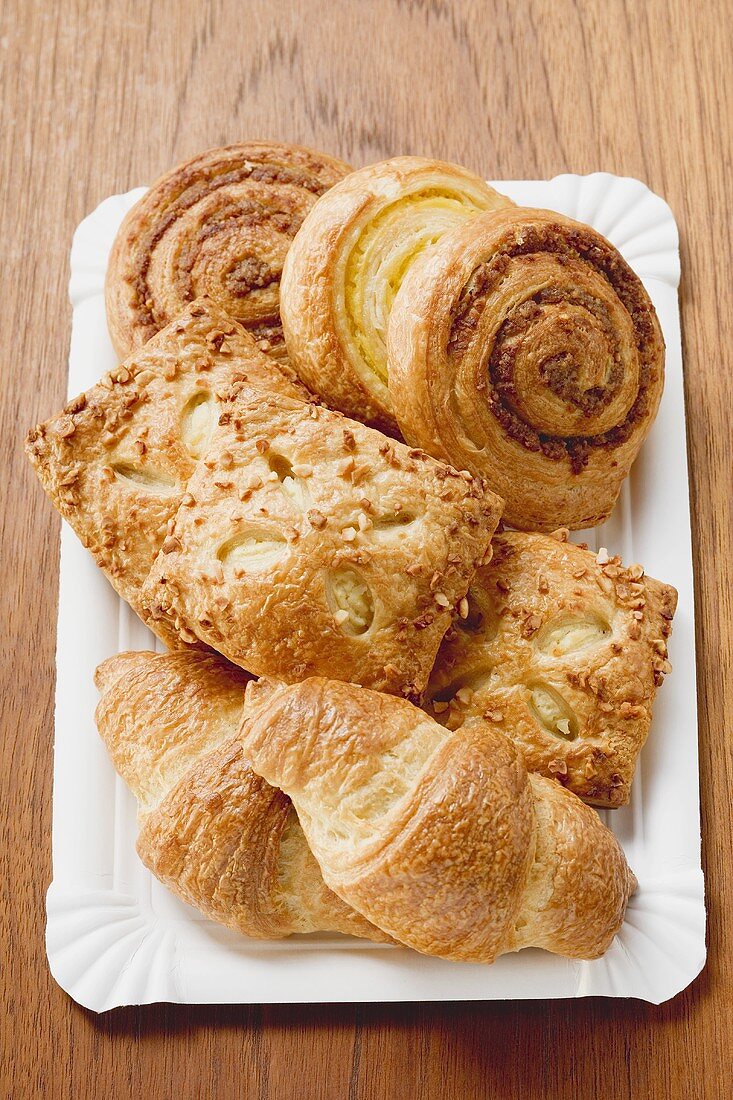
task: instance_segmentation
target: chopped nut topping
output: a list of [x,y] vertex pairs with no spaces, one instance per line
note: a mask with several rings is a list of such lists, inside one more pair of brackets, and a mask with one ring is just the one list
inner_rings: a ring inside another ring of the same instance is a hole
[[525,618],[520,631],[523,637],[530,638],[539,630],[542,624],[542,619],[540,615],[532,613]]
[[448,608],[450,607],[450,602],[444,593],[440,592],[436,592],[434,598],[436,604],[441,607]]
[[326,526],[327,520],[325,516],[321,512],[316,509],[312,509],[307,512],[307,517],[312,526],[317,529],[322,529]]
[[469,605],[468,600],[464,595],[461,599],[458,605],[458,613],[460,618],[464,620],[468,617],[469,611]]
[[264,455],[268,451],[270,446],[269,441],[263,438],[261,438],[256,441],[255,447],[259,454]]
[[609,561],[609,554],[607,548],[603,547],[600,547],[597,554],[597,561],[599,565],[606,565]]
[[344,541],[351,542],[355,540],[357,533],[356,529],[352,526],[348,526],[342,530],[342,537]]
[[313,466],[306,464],[296,464],[292,466],[292,473],[297,477],[306,478],[312,476],[313,472]]

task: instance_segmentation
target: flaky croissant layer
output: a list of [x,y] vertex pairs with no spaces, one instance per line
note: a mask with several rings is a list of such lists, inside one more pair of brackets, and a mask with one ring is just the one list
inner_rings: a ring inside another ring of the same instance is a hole
[[137,849],[142,861],[160,881],[211,919],[255,938],[278,938],[298,932],[336,931],[379,941],[389,938],[329,890],[309,849],[289,799],[254,773],[236,735],[249,676],[217,655],[188,651],[161,655],[145,652],[120,654],[102,663],[94,677],[101,694],[95,718],[116,769],[139,800],[140,828]]
[[241,731],[246,754],[259,774],[291,796],[307,839],[328,885],[351,906],[402,943],[424,953],[450,959],[490,962],[503,953],[532,945],[573,958],[594,958],[606,951],[623,920],[627,902],[637,883],[617,841],[591,808],[551,780],[528,774],[520,753],[498,729],[483,720],[468,724],[456,733],[445,729],[407,702],[343,683],[314,678],[289,687],[262,680],[249,684]]

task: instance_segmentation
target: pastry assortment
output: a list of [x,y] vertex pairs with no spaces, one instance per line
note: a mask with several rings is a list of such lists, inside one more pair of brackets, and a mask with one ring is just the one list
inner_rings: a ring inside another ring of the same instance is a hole
[[654,309],[640,281],[609,242],[592,229],[551,212],[522,209],[462,167],[406,156],[355,171],[331,157],[293,146],[254,142],[206,152],[162,177],[126,215],[112,251],[106,280],[107,323],[122,364],[28,435],[27,450],[45,490],[117,590],[170,651],[118,654],[97,669],[97,726],[116,768],[139,802],[139,857],[159,880],[210,918],[253,938],[326,930],[404,946],[441,958],[490,963],[500,954],[532,946],[572,958],[596,958],[610,947],[637,883],[617,841],[593,808],[625,805],[664,674],[676,592],[613,554],[569,543],[567,530],[598,525],[609,513],[657,411],[663,384],[664,346]]

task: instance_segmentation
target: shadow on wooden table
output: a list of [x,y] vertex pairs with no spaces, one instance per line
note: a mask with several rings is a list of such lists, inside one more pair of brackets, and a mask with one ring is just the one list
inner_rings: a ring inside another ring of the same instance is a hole
[[[685,1022],[712,993],[714,982],[705,970],[690,988],[662,1006],[602,998],[554,1001],[253,1006],[183,1006],[166,1004],[118,1009],[99,1017],[79,1009],[100,1036],[147,1045],[174,1038],[177,1057],[212,1057],[235,1044],[249,1070],[252,1094],[272,1100],[342,1097],[356,1098],[463,1097],[629,1096],[653,1049],[666,1067],[658,1095],[681,1095],[673,1089],[686,1067],[685,1043],[680,1044],[680,1029],[689,1034]],[[624,1049],[624,1060],[610,1065],[603,1053]]]

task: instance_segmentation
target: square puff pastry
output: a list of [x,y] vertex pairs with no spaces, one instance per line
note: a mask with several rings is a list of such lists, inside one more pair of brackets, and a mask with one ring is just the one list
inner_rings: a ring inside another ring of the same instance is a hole
[[649,730],[655,693],[670,665],[666,646],[678,595],[673,588],[645,576],[641,566],[623,567],[618,557],[594,553],[565,541],[567,531],[549,536],[506,531],[494,539],[492,561],[473,578],[463,613],[445,637],[428,686],[426,709],[448,728],[456,729],[469,718],[484,716],[497,724],[523,749],[529,769],[555,778],[585,800],[598,806],[615,807],[628,802],[636,761]]
[[189,632],[251,672],[295,682],[316,673],[415,698],[424,689],[441,640],[477,566],[485,559],[502,504],[478,481],[337,413],[243,384],[234,387],[207,454],[189,483],[188,492],[143,591],[151,613],[173,618],[179,630]]
[[259,351],[249,334],[208,299],[192,303],[178,318],[92,388],[69,402],[62,412],[29,432],[25,446],[45,491],[91,553],[117,591],[169,646],[181,645],[175,630],[162,617],[152,624],[139,598],[141,587],[166,536],[167,523],[175,516],[189,479],[217,421],[220,399],[236,379],[251,378],[297,396],[306,392]]

